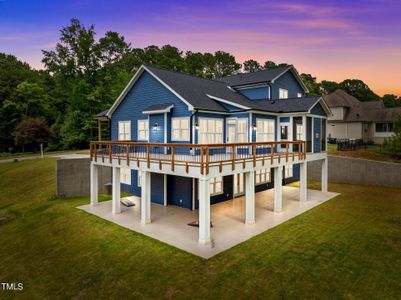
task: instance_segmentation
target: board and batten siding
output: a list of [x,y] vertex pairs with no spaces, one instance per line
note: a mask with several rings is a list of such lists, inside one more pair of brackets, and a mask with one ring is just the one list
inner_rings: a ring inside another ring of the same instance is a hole
[[238,89],[238,93],[239,92],[248,98],[252,100],[256,100],[267,99],[269,98],[269,92],[268,88],[270,88],[266,85],[261,87],[243,88]]

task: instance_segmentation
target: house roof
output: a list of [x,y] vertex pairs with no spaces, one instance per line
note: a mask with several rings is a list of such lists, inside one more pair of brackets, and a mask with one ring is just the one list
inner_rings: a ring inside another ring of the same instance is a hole
[[106,117],[109,110],[108,108],[107,110],[105,110],[93,116],[96,118],[99,118]]
[[291,71],[294,75],[298,82],[304,90],[305,92],[309,92],[307,88],[299,77],[298,73],[292,65],[288,65],[290,66],[286,66],[269,69],[266,69],[254,72],[235,74],[237,75],[232,75],[215,79],[216,81],[220,81],[225,83],[230,86],[235,87],[246,85],[254,84],[258,84],[272,82],[288,71]]
[[[179,98],[188,105],[189,110],[193,109],[225,112],[234,111],[228,108],[226,104],[237,107],[239,111],[250,110],[254,110],[277,113],[278,112],[305,112],[312,108],[317,102],[322,100],[321,97],[313,97],[297,98],[285,100],[277,100],[273,101],[267,100],[251,100],[237,91],[231,88],[225,83],[221,81],[206,79],[145,65],[142,65],[113,105],[107,113],[108,118],[113,112],[143,72],[146,71],[154,77]],[[170,104],[166,103],[161,105],[148,107],[144,112],[167,109]]]
[[166,103],[164,104],[158,104],[152,105],[148,107],[143,110],[143,113],[150,113],[148,114],[154,113],[169,112],[174,106],[174,104],[170,103]]
[[346,109],[345,115],[343,120],[337,120],[334,122],[391,122],[396,121],[400,112],[401,114],[401,108],[385,108],[382,101],[369,101],[363,102],[350,95],[344,91],[339,89],[334,92],[323,97],[327,104],[330,108],[339,107],[345,107]]

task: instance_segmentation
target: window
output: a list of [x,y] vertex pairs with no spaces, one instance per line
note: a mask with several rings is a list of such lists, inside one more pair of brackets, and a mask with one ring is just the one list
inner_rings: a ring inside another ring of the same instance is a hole
[[279,91],[279,99],[287,99],[288,97],[288,90],[280,88]]
[[221,175],[220,177],[215,177],[210,179],[210,194],[213,195],[222,194],[223,192],[223,183]]
[[266,119],[257,119],[256,126],[257,124],[256,135],[256,141],[259,142],[263,142],[274,141],[275,139],[275,122],[274,120]]
[[285,174],[284,173],[285,178],[288,178],[293,177],[293,166],[291,165],[287,166],[286,166],[284,170]]
[[256,185],[266,183],[271,181],[270,169],[266,169],[262,170],[256,170],[255,175],[255,181]]
[[237,120],[237,142],[247,142],[248,140],[248,120],[243,118]]
[[298,98],[301,98],[303,94],[298,92],[297,95]]
[[393,130],[393,123],[376,123],[375,126],[376,132],[392,132]]
[[172,118],[172,141],[189,141],[190,133],[190,125],[189,118],[185,117],[186,118]]
[[138,140],[145,141],[147,141],[149,138],[149,121],[147,120],[138,120],[138,130],[137,134],[138,136]]
[[119,121],[118,124],[118,140],[131,140],[131,121]]
[[303,138],[303,125],[301,124],[296,124],[296,140],[302,140]]
[[199,137],[200,135],[199,142],[202,144],[214,144],[223,143],[223,120],[221,119],[209,119],[201,118],[199,121]]
[[131,170],[127,168],[121,168],[120,171],[120,182],[124,184],[131,185]]

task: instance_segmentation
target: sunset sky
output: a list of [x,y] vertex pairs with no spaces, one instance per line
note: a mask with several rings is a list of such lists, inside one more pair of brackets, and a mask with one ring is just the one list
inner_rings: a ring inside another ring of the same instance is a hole
[[336,1],[272,1],[264,0],[242,1],[235,0],[219,1],[176,1],[126,1],[116,0],[112,1],[78,0],[61,1],[53,0],[0,0],[0,52],[13,54],[37,68],[43,68],[41,50],[51,50],[58,40],[60,28],[69,24],[69,19],[75,17],[86,25],[94,24],[99,37],[109,30],[116,31],[124,35],[133,47],[143,47],[153,44],[160,46],[169,43],[183,50],[210,52],[221,50],[234,54],[239,62],[252,58],[262,62],[266,60],[291,63],[301,72],[314,74],[319,80],[328,80],[341,81],[348,78],[363,79],[377,94],[394,93],[401,96],[401,0]]

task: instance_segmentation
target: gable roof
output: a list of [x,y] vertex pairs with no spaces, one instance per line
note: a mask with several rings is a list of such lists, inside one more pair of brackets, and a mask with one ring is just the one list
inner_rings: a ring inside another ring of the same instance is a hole
[[392,122],[397,120],[398,116],[401,112],[401,108],[385,108],[382,101],[367,101],[363,102],[350,95],[343,90],[339,89],[334,92],[323,97],[329,107],[333,108],[336,107],[345,107],[346,109],[345,115],[343,120],[333,120],[330,122]]
[[[238,109],[238,111],[253,110],[276,113],[281,112],[306,112],[314,106],[317,102],[322,100],[321,97],[314,97],[296,98],[285,100],[250,100],[245,96],[229,87],[222,81],[206,79],[171,71],[145,65],[142,65],[133,77],[109,110],[107,112],[107,117],[111,117],[112,114],[131,89],[131,88],[140,77],[143,72],[147,72],[168,89],[188,106],[188,110],[205,110],[223,112],[227,112],[234,111],[227,108],[227,104]],[[158,111],[168,109],[171,103],[157,104],[156,108],[152,106],[144,110],[144,113],[154,111]],[[330,111],[324,103],[326,111],[330,114]]]
[[298,82],[305,92],[309,92],[307,88],[301,79],[295,68],[291,65],[287,66],[279,67],[276,68],[266,69],[254,72],[235,74],[237,75],[232,75],[214,79],[217,81],[223,82],[232,87],[237,87],[247,85],[251,85],[272,82],[272,83],[288,71],[291,71],[294,76]]

